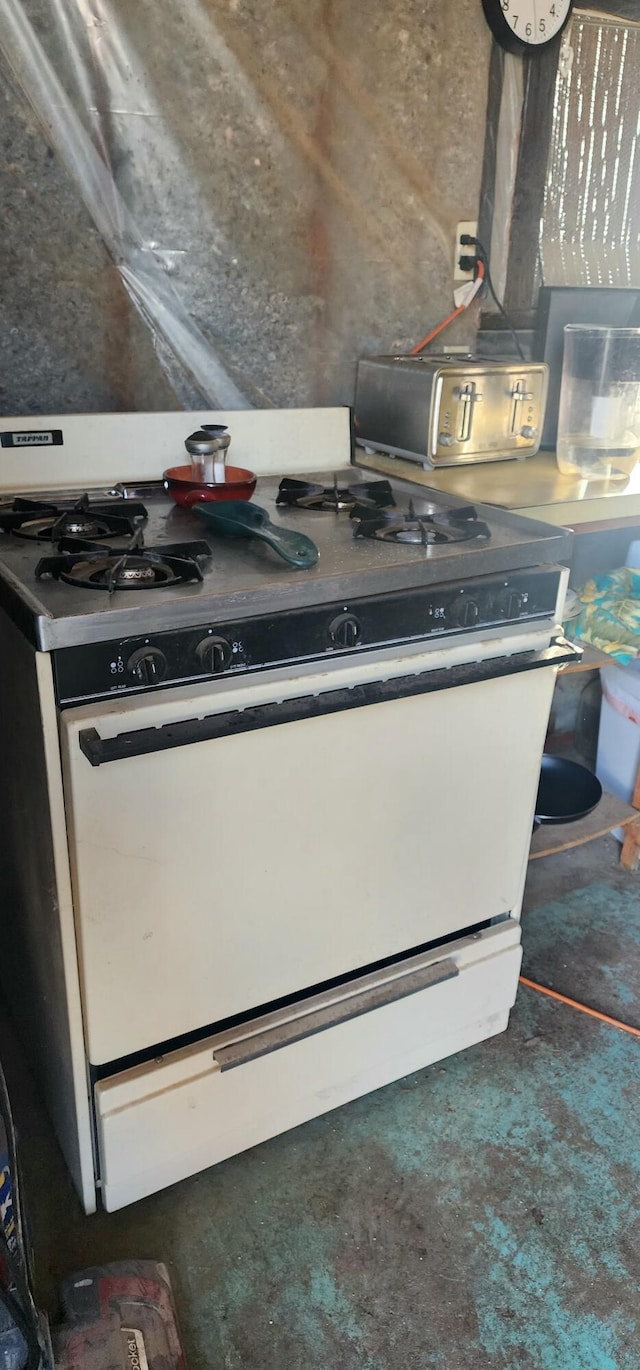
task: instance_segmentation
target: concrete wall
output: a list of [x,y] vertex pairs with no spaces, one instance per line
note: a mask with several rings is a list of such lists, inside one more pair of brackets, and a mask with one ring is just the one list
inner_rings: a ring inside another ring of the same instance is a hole
[[[477,215],[484,130],[490,40],[479,0],[395,0],[364,5],[345,0],[108,0],[88,6],[80,0],[26,0],[22,7],[85,129],[108,162],[144,245],[170,273],[172,284],[221,365],[250,402],[258,405],[350,402],[356,358],[360,353],[408,346],[451,309],[453,236],[456,220]],[[5,244],[0,341],[0,404],[4,412],[164,408],[216,398],[215,382],[193,385],[182,368],[163,368],[149,327],[134,308],[55,139],[45,134],[20,89],[3,79],[0,184]],[[475,330],[475,311],[448,333],[449,340],[468,341]],[[58,17],[65,8],[76,46],[74,61]]]

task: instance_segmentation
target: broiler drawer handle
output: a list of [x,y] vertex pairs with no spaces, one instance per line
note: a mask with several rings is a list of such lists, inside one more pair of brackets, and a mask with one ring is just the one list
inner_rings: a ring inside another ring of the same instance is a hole
[[374,983],[356,993],[340,998],[319,1007],[312,1008],[322,996],[316,996],[309,1004],[310,1011],[288,1019],[250,1035],[213,1048],[213,1055],[222,1073],[227,1071],[372,1011],[459,976],[458,968],[453,958],[447,958],[393,979]]

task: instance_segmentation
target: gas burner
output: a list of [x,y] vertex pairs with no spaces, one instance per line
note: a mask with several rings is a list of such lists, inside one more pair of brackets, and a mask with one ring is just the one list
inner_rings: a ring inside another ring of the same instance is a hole
[[122,499],[106,502],[92,501],[85,493],[75,502],[50,503],[19,497],[10,504],[0,506],[0,529],[29,540],[58,542],[65,537],[100,539],[131,536],[147,517],[147,510],[143,504]]
[[374,509],[394,506],[395,502],[390,483],[384,479],[345,486],[339,486],[337,476],[334,476],[332,486],[328,487],[291,478],[284,478],[280,484],[276,503],[316,511],[340,512],[346,510],[351,510],[357,505]]
[[[104,555],[101,559],[82,556],[77,559],[72,556],[68,559],[71,564],[60,571],[59,578],[66,583],[80,587],[105,589],[112,593],[116,590],[127,589],[146,589],[175,584],[185,577],[176,572],[168,560],[155,560],[146,552],[136,554],[126,553],[119,555]],[[198,569],[198,578],[202,580],[202,574]]]
[[475,507],[448,508],[434,503],[424,503],[416,510],[413,501],[409,501],[408,511],[377,509],[359,503],[352,509],[350,517],[355,521],[354,536],[371,538],[397,543],[427,546],[458,543],[476,539],[488,541],[491,535],[488,524],[478,519]]
[[117,549],[90,542],[79,542],[71,538],[63,540],[62,547],[75,549],[56,556],[41,558],[35,572],[37,578],[54,578],[78,588],[106,590],[111,596],[116,590],[143,590],[169,588],[178,584],[204,580],[199,562],[212,556],[209,544],[203,541],[188,542],[144,548],[139,534],[126,549]]

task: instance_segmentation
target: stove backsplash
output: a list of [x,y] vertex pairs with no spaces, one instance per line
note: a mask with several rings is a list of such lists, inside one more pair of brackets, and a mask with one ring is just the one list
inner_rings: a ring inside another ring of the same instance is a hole
[[230,425],[229,463],[260,474],[291,474],[349,467],[351,452],[350,413],[346,406],[316,409],[284,409],[229,411],[175,411],[153,414],[128,413],[89,415],[12,415],[0,417],[0,501],[10,494],[51,491],[109,490],[120,482],[159,481],[167,468],[189,462],[184,441],[205,422]]

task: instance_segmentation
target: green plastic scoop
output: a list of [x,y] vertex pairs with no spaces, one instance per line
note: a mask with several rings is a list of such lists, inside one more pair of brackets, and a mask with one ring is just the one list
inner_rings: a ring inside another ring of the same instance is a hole
[[191,510],[213,525],[214,530],[224,536],[254,538],[262,539],[287,562],[297,568],[310,569],[317,563],[319,554],[315,543],[308,537],[291,529],[278,527],[272,523],[266,510],[259,505],[240,500],[217,503],[196,503]]

